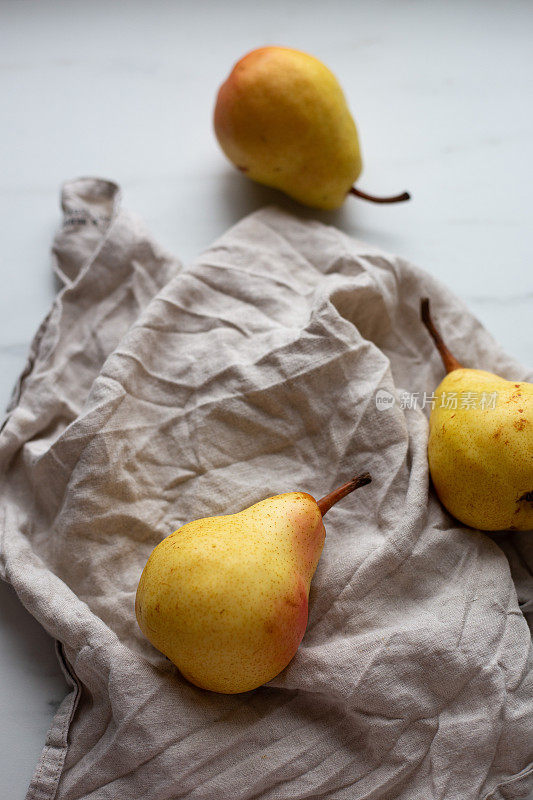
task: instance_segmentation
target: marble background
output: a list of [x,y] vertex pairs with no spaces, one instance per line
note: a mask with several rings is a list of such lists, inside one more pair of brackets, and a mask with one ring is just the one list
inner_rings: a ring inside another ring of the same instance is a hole
[[[358,185],[380,194],[410,189],[414,200],[397,208],[372,206],[350,198],[338,213],[309,213],[388,250],[397,252],[444,280],[467,303],[509,352],[526,364],[533,365],[533,275],[531,251],[531,195],[533,183],[533,6],[530,2],[349,0],[244,2],[133,0],[82,3],[75,0],[0,0],[0,128],[2,132],[0,346],[0,405],[5,406],[34,333],[56,292],[49,264],[49,246],[59,219],[59,186],[65,178],[94,174],[120,182],[126,205],[142,214],[161,243],[187,262],[241,216],[272,201],[304,213],[277,193],[251,184],[226,163],[212,134],[211,113],[217,88],[236,59],[253,47],[273,43],[308,50],[326,62],[340,78],[359,126],[366,169]],[[0,798],[23,798],[52,716],[66,689],[49,638],[24,610],[10,588],[0,584]]]

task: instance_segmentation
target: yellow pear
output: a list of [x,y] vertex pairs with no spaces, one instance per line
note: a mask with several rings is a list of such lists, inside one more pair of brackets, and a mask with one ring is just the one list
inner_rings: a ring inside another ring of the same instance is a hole
[[352,186],[361,173],[362,164],[356,127],[337,79],[323,63],[309,54],[288,48],[271,46],[254,50],[239,60],[218,93],[214,116],[215,133],[225,154],[238,168],[255,181],[281,190],[303,204],[322,209],[338,209],[349,192],[373,202],[395,202],[409,199],[408,193],[386,198],[373,197]]
[[370,482],[370,476],[366,473],[353,479],[317,502],[306,492],[291,492],[268,498],[236,514],[204,518],[188,523],[163,540],[150,555],[138,585],[135,607],[139,627],[151,643],[171,660],[188,680],[199,687],[223,693],[236,693],[251,690],[274,678],[293,658],[306,629],[310,584],[323,548],[325,533],[322,518],[332,505],[355,489]]
[[488,531],[533,529],[533,384],[521,381],[509,381],[484,370],[464,368],[450,352],[444,343],[431,318],[428,299],[423,299],[421,306],[422,318],[441,355],[447,374],[434,393],[436,398],[429,422],[428,459],[432,480],[440,500],[449,512],[463,523],[475,528]]

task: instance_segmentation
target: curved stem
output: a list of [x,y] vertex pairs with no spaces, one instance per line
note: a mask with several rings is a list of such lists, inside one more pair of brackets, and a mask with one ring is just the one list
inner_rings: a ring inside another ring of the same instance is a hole
[[392,196],[380,197],[375,196],[362,191],[353,186],[349,191],[350,194],[370,202],[381,204],[394,203],[406,201],[410,199],[410,194],[407,192]]
[[429,298],[422,298],[420,304],[421,314],[421,318],[430,335],[434,341],[441,357],[445,368],[448,373],[454,370],[462,368],[462,364],[454,357],[445,344],[440,334],[436,328],[430,313],[430,303]]
[[370,473],[366,472],[362,474],[354,477],[348,482],[334,490],[316,502],[323,517],[331,507],[336,503],[354,490],[371,482],[371,478]]

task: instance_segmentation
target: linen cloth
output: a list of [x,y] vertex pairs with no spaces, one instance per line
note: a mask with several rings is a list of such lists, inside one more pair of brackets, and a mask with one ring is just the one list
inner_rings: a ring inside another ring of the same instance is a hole
[[[441,507],[427,480],[427,408],[411,408],[403,393],[431,393],[444,375],[439,357],[419,318],[419,297],[427,295],[450,348],[461,361],[516,379],[531,379],[531,373],[509,358],[458,299],[427,273],[325,225],[268,207],[239,222],[187,269],[157,246],[138,219],[121,208],[118,185],[91,177],[66,183],[62,195],[64,222],[53,247],[55,269],[64,285],[36,336],[0,437],[2,484],[1,575],[12,584],[25,606],[58,642],[58,651],[72,690],[57,712],[27,797],[31,800],[211,800],[396,799],[401,800],[512,798],[524,797],[533,782],[531,636],[518,602],[531,609],[531,546],[527,533],[490,536],[460,526]],[[363,469],[371,472],[374,481],[328,512],[325,549],[311,587],[308,630],[292,663],[269,685],[241,695],[223,696],[193,688],[141,635],[134,616],[135,588],[149,553],[161,539],[192,518],[236,512],[272,494],[301,489],[319,497]],[[396,401],[383,410],[376,406],[376,391],[388,391]]]

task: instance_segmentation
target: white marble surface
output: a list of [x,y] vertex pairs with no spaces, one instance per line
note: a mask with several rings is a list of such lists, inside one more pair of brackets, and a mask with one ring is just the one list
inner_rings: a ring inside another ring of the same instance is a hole
[[[160,241],[187,262],[233,222],[264,203],[277,202],[297,208],[274,192],[250,184],[227,164],[212,135],[211,116],[216,89],[235,59],[257,45],[276,43],[307,50],[326,61],[340,78],[358,122],[366,166],[359,186],[381,193],[411,189],[413,202],[396,207],[374,207],[350,198],[340,212],[316,216],[409,259],[441,278],[465,300],[512,355],[532,366],[533,274],[531,253],[531,188],[533,184],[533,61],[531,56],[532,4],[527,2],[435,2],[272,0],[267,3],[141,0],[128,2],[0,1],[0,124],[4,154],[1,185],[0,404],[5,405],[32,337],[55,293],[47,252],[59,218],[58,195],[62,179],[89,174],[113,178],[123,185],[125,203],[143,215]],[[23,798],[52,715],[66,689],[50,641],[5,585],[0,585],[0,798]]]

